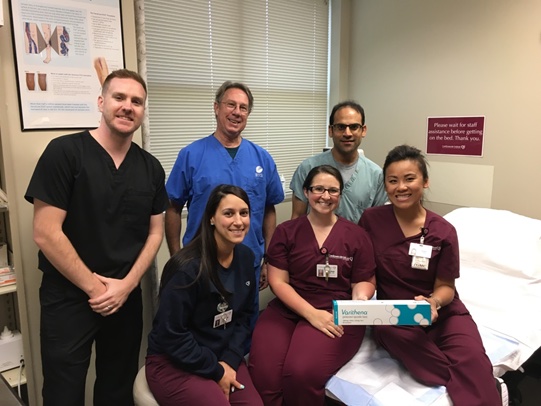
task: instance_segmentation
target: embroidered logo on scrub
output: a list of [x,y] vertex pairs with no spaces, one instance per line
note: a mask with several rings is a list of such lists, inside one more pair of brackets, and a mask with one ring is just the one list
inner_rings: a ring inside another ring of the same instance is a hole
[[258,177],[263,177],[263,168],[261,166],[257,166],[255,170],[255,176]]

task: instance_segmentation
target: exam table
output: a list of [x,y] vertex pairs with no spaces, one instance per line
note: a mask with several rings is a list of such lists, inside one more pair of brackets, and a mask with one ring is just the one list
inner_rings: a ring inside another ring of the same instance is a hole
[[[460,248],[460,277],[456,281],[456,288],[477,324],[488,355],[493,365],[494,375],[500,377],[506,372],[517,370],[541,345],[541,318],[538,313],[541,308],[541,221],[503,210],[476,208],[459,208],[444,216],[457,230]],[[328,381],[326,387],[327,396],[344,404],[355,406],[419,406],[423,405],[442,406],[452,405],[444,387],[427,387],[414,380],[399,362],[395,360],[372,339],[372,332],[370,326],[360,348],[355,356]]]

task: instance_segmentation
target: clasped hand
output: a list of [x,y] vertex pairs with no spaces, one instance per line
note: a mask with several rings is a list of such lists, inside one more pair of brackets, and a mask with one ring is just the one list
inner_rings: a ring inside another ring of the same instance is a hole
[[105,292],[95,297],[89,298],[88,303],[93,311],[102,315],[103,316],[108,316],[117,312],[123,305],[132,291],[122,279],[107,278],[98,274],[93,274],[105,288]]

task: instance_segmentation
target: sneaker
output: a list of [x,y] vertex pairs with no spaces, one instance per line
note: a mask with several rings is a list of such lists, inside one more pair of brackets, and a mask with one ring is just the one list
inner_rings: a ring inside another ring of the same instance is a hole
[[497,388],[500,395],[501,401],[501,405],[504,406],[508,406],[509,404],[509,397],[507,387],[503,379],[496,377],[495,379]]

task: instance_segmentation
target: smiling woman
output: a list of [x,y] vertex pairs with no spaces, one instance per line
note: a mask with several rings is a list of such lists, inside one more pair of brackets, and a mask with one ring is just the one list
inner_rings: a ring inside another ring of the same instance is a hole
[[432,323],[429,327],[413,326],[374,326],[373,333],[377,342],[404,365],[416,380],[428,386],[445,386],[453,404],[491,406],[502,404],[495,379],[492,374],[492,366],[487,356],[477,327],[464,303],[460,299],[455,288],[455,279],[459,277],[460,264],[457,233],[454,227],[444,218],[424,208],[422,202],[424,189],[428,186],[428,173],[426,159],[419,149],[405,144],[394,148],[387,155],[383,169],[385,186],[391,205],[368,208],[358,223],[370,234],[376,258],[376,277],[378,285],[378,299],[389,300],[411,299],[428,301],[431,306]]
[[214,226],[214,236],[216,240],[216,244],[218,249],[218,260],[222,266],[227,267],[230,265],[232,258],[232,249],[234,245],[242,242],[250,226],[249,207],[246,201],[232,194],[228,194],[222,198],[214,216],[211,219],[211,226]]
[[241,244],[250,226],[250,204],[246,192],[240,187],[222,184],[216,187],[210,194],[199,229],[191,242],[172,256],[165,266],[161,281],[159,306],[148,341],[149,345],[146,363],[146,376],[149,388],[160,405],[196,404],[223,405],[248,404],[258,406],[263,404],[251,381],[244,359],[245,345],[251,334],[250,321],[254,308],[253,304],[257,288],[253,266],[254,254],[249,248]]
[[374,272],[375,264],[368,235],[359,226],[333,213],[339,204],[344,185],[339,170],[329,165],[313,167],[304,181],[303,189],[310,208],[309,214],[281,223],[276,229],[267,252],[269,283],[276,296],[269,304],[256,324],[249,361],[249,365],[253,380],[266,405],[322,405],[325,399],[324,385],[334,372],[346,363],[358,350],[365,332],[365,326],[336,326],[331,310],[332,300],[369,299],[374,295]]

